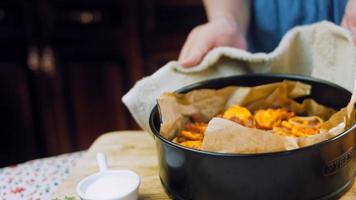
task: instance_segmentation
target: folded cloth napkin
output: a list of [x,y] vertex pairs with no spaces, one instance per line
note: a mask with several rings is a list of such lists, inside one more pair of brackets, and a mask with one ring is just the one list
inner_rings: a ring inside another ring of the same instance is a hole
[[329,22],[324,21],[315,24],[296,27],[291,30],[284,36],[279,45],[272,53],[257,53],[253,54],[237,48],[223,47],[216,48],[210,51],[204,58],[200,64],[192,68],[182,68],[176,61],[172,61],[166,64],[153,74],[138,81],[134,86],[122,99],[123,103],[127,106],[132,115],[139,125],[146,131],[151,133],[149,125],[149,116],[152,109],[156,103],[156,98],[164,92],[173,91],[190,84],[204,80],[221,77],[250,73],[285,73],[305,75],[327,80],[340,85],[351,91],[353,86],[353,82],[356,75],[356,48],[353,43],[351,33],[344,29]]

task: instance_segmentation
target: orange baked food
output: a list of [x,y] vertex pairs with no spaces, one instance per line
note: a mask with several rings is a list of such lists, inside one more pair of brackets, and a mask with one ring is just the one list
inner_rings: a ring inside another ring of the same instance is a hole
[[[252,112],[245,107],[237,105],[233,105],[220,114],[215,117],[219,117],[230,120],[246,127],[260,129],[270,131],[276,134],[294,137],[306,137],[320,133],[320,128],[323,121],[319,116],[296,116],[295,113],[282,108],[274,108],[260,109]],[[180,145],[195,149],[200,149],[204,137],[204,133],[208,125],[206,122],[202,122],[198,116],[192,116],[190,121],[185,124],[185,126],[173,140],[173,142],[180,144]]]

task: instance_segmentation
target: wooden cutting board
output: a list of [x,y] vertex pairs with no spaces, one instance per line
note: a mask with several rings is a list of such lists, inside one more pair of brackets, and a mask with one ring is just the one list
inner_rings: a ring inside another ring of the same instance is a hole
[[[103,152],[107,154],[109,169],[130,169],[139,174],[141,178],[140,193],[139,200],[156,200],[169,199],[161,185],[158,175],[157,156],[154,141],[150,135],[141,131],[121,131],[119,132],[113,132],[105,134],[99,137],[93,144],[78,163],[71,173],[63,182],[52,198],[64,199],[66,197],[75,197],[79,199],[75,191],[77,183],[82,179],[87,176],[97,172],[98,168],[96,164],[96,152]],[[355,185],[340,199],[345,200],[356,200],[356,178],[355,180]]]
[[55,193],[53,198],[64,199],[64,197],[75,197],[79,198],[76,194],[76,186],[79,181],[85,177],[99,171],[96,162],[96,152],[103,152],[106,154],[108,162],[108,168],[113,170],[126,169],[130,169],[138,173],[141,179],[140,191],[140,199],[154,200],[169,199],[165,193],[158,176],[157,159],[155,146],[153,138],[148,134],[141,131],[124,131],[120,132],[114,132],[105,134],[101,136],[96,140],[78,163],[71,173],[63,182]]

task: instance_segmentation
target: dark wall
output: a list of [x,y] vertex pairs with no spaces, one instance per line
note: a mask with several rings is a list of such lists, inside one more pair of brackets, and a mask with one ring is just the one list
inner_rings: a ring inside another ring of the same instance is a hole
[[193,27],[206,21],[204,10],[199,0],[104,0],[1,0],[0,5],[0,121],[1,125],[0,136],[0,167],[39,157],[48,156],[87,148],[102,133],[115,130],[136,129],[138,128],[121,102],[121,98],[138,79],[151,73],[171,59],[176,59],[186,36]]

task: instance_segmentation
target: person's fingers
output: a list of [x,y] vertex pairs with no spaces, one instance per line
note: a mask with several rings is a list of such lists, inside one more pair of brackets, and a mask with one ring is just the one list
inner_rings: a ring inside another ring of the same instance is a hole
[[350,26],[349,29],[351,32],[353,37],[353,41],[356,46],[356,26]]
[[179,56],[178,61],[180,63],[187,59],[188,54],[189,56],[188,52],[190,48],[193,44],[194,43],[194,39],[193,39],[196,34],[197,33],[193,30],[188,36],[184,44]]
[[201,60],[202,58],[210,49],[212,47],[213,39],[209,32],[200,31],[195,31],[197,32],[192,32],[191,36],[187,39],[186,43],[183,48],[180,56],[179,57],[178,62],[184,67],[191,67],[198,64]]
[[341,23],[341,26],[347,29],[352,33],[353,38],[353,42],[356,46],[356,12],[355,14],[356,6],[356,0],[349,0],[346,6],[345,13]]
[[182,59],[180,63],[182,66],[187,68],[192,67],[198,64],[209,50],[210,50],[211,47],[210,46],[211,43],[207,42],[195,42],[187,52],[188,54],[185,59]]
[[346,16],[344,16],[340,25],[341,25],[341,27],[348,29],[347,23]]
[[179,62],[183,67],[188,68],[192,67],[198,64],[201,60],[203,56],[203,53],[199,52],[195,52],[195,53],[190,54],[190,56],[189,56],[183,60]]
[[245,38],[246,37],[237,37],[234,43],[233,47],[234,47],[242,49],[247,50],[248,47],[247,42]]
[[209,50],[217,46],[227,46],[234,47],[242,49],[247,49],[247,42],[244,37],[240,37],[236,36],[231,40],[233,41],[215,41],[212,37],[214,36],[209,35],[208,36],[198,37],[191,37],[191,39],[195,41],[193,42],[189,41],[189,43],[184,50],[185,55],[181,57],[180,58],[179,63],[184,67],[191,67],[197,65],[202,59]]
[[213,48],[213,43],[214,45],[213,39],[210,35],[206,34],[205,34],[200,37],[199,36],[194,38],[194,45],[191,45],[188,51],[188,54],[185,60],[181,63],[183,67],[191,67],[196,65],[199,64],[199,63],[208,51],[212,48]]
[[227,23],[223,19],[218,21],[208,22],[208,23],[201,25],[192,30],[183,46],[180,54],[178,58],[178,62],[184,67],[192,67],[198,64],[202,59],[208,51],[215,47],[224,46],[234,47],[243,49],[247,50],[247,42],[244,36],[243,31],[239,28],[235,22]]
[[353,41],[356,46],[356,15],[354,12],[353,15],[350,16],[347,21],[348,23],[347,25],[353,36]]
[[246,50],[247,48],[247,42],[245,37],[238,28],[237,26],[236,29],[232,30],[226,30],[226,31],[222,37],[219,35],[214,38],[216,38],[214,46],[224,46],[233,47]]
[[341,23],[341,26],[346,29],[350,31],[352,34],[353,40],[353,42],[356,46],[356,18],[354,21],[353,18],[348,16],[349,15],[345,15]]
[[[193,66],[197,63],[199,62],[200,58],[201,57],[203,53],[193,49],[196,48],[196,44],[195,40],[191,39],[193,40],[188,41],[186,48],[183,53],[183,55],[179,57],[178,62],[184,67],[189,67]],[[194,52],[191,51],[194,50]]]

